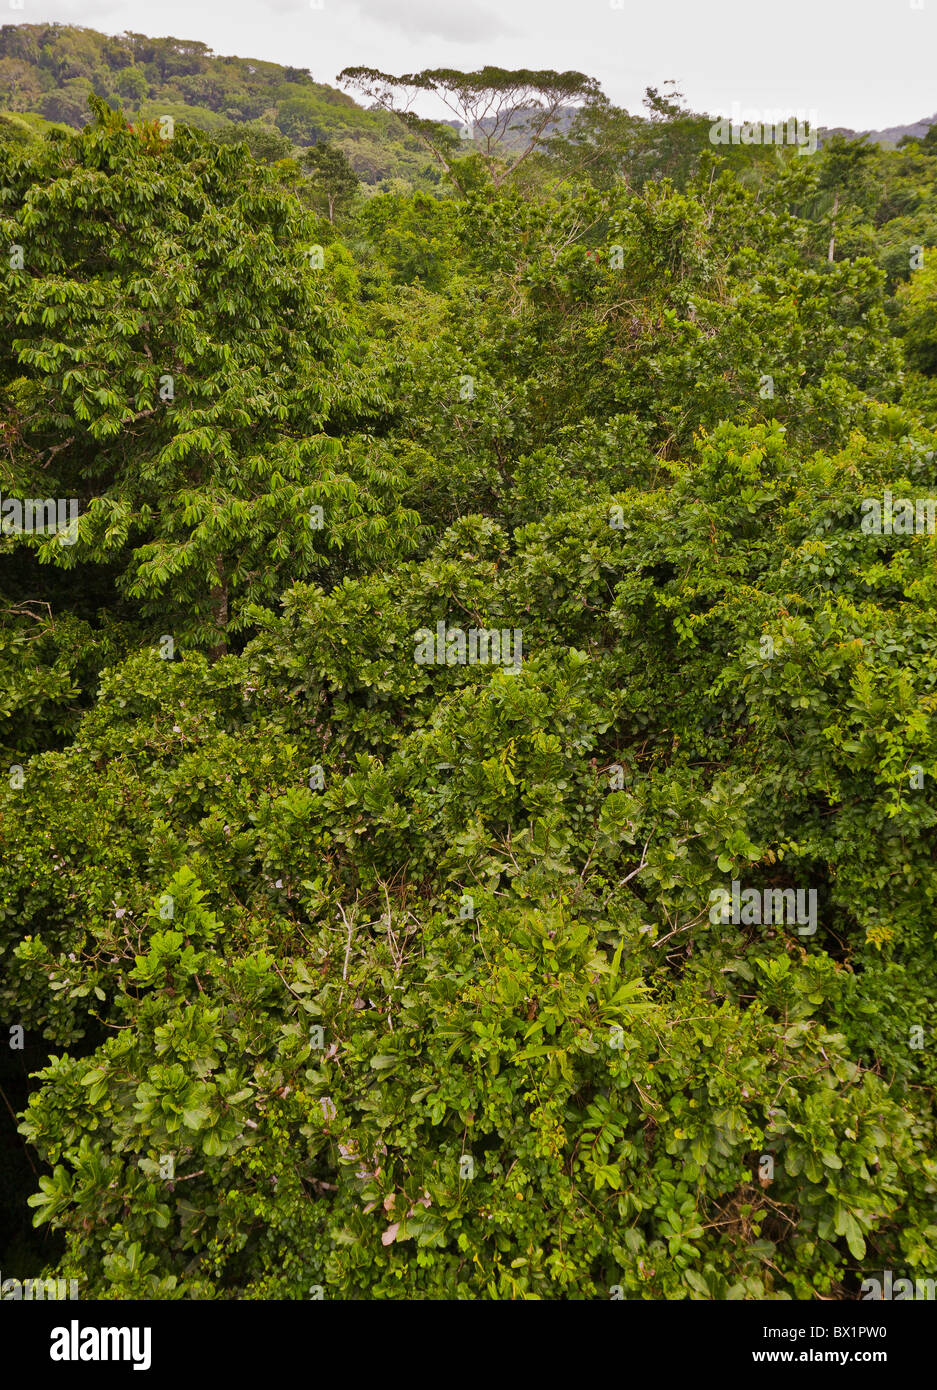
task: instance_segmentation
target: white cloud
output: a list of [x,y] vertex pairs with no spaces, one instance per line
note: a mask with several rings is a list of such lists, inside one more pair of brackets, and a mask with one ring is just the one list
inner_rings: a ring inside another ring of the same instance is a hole
[[413,39],[438,38],[454,43],[473,44],[488,41],[494,38],[518,34],[516,28],[507,24],[501,14],[495,13],[473,0],[405,0],[401,3],[385,0],[357,0],[358,9],[367,20],[398,30]]

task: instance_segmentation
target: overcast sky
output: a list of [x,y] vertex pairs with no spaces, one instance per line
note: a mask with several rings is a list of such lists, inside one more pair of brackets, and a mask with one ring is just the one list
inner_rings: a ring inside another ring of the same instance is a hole
[[333,84],[341,68],[359,63],[397,74],[426,67],[476,68],[485,65],[579,70],[597,78],[612,101],[638,111],[644,88],[674,78],[694,109],[729,115],[733,106],[815,112],[819,124],[874,128],[911,122],[937,113],[937,0],[657,0],[158,0],[0,0],[1,23],[60,21],[116,34],[128,29],[152,36],[173,36],[204,41],[217,53],[261,58],[309,68],[315,79]]

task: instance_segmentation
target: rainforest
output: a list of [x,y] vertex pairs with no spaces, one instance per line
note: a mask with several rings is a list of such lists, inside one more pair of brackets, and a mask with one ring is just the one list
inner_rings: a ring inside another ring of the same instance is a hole
[[[713,113],[693,111],[673,85],[648,88],[640,115],[615,106],[587,73],[507,69],[345,70],[339,92],[294,69],[216,58],[196,44],[27,24],[3,28],[0,103],[0,968],[0,1270],[13,1279],[78,1280],[82,1299],[853,1300],[884,1272],[914,1284],[937,1273],[937,631],[937,125],[892,145],[821,128],[815,145],[712,142]],[[865,526],[865,498],[906,498],[921,526]],[[457,98],[464,122],[413,115],[411,93]]]

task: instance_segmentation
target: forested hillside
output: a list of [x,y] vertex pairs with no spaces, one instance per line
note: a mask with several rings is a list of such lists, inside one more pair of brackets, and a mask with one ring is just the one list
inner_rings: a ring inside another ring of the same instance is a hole
[[[22,127],[0,142],[0,855],[0,1033],[6,1238],[0,1264],[79,1278],[87,1298],[852,1299],[885,1268],[910,1279],[937,1271],[935,1124],[937,820],[937,551],[937,140],[887,150],[836,138],[819,150],[711,143],[709,121],[652,87],[641,119],[613,108],[581,74],[485,74],[493,93],[580,91],[572,124],[499,143],[400,124],[399,160],[421,186],[363,191],[334,152],[385,140],[393,115],[361,110],[297,72],[173,52],[139,36],[74,49],[99,93],[78,131],[33,26],[4,32],[5,84],[16,66]],[[229,120],[264,121],[320,156],[265,159],[164,105],[171,89]]]
[[418,141],[398,122],[379,111],[365,110],[338,88],[313,80],[308,69],[215,54],[203,43],[172,38],[154,39],[133,32],[114,38],[88,28],[49,24],[0,26],[0,110],[10,114],[35,113],[49,121],[80,128],[90,119],[89,90],[138,121],[171,115],[212,134],[221,141],[247,140],[255,156],[270,162],[322,141],[333,143],[345,150],[363,184],[370,185],[396,178],[431,189],[439,180]]

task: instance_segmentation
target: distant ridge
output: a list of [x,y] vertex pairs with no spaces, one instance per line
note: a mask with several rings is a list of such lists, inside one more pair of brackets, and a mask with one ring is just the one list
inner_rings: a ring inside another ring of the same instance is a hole
[[824,127],[823,131],[824,135],[840,134],[849,139],[857,139],[865,136],[870,142],[889,147],[895,147],[904,136],[920,139],[924,137],[932,125],[937,124],[937,111],[931,116],[906,125],[898,125],[878,130],[857,131],[847,127]]

